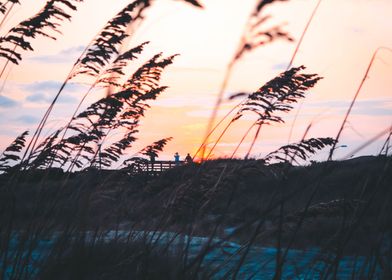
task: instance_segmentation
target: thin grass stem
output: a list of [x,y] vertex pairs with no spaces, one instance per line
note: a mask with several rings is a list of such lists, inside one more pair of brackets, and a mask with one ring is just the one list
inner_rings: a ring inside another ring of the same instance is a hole
[[363,77],[355,94],[345,115],[343,121],[335,138],[336,141],[330,150],[328,161],[332,160],[333,155],[336,148],[336,146],[340,139],[342,132],[343,131],[348,118],[350,114],[363,87],[368,77],[370,71],[374,63],[377,56],[380,51],[385,50],[391,52],[392,52],[392,49],[387,47],[380,47],[375,50],[373,54]]

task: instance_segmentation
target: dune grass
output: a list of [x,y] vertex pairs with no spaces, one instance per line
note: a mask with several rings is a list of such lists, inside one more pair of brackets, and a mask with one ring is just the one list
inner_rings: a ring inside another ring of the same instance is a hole
[[[286,145],[262,158],[251,159],[249,155],[263,125],[284,122],[283,115],[321,79],[317,74],[305,74],[303,66],[291,68],[272,79],[234,108],[235,115],[229,125],[248,113],[256,114],[258,118],[254,124],[258,129],[245,159],[220,159],[178,166],[154,178],[147,172],[135,172],[134,166],[161,152],[171,137],[163,138],[136,152],[130,152],[137,138],[140,122],[149,107],[149,101],[156,99],[167,88],[159,84],[164,70],[173,63],[176,55],[157,54],[129,74],[125,70],[130,63],[135,63],[147,42],[120,53],[129,25],[139,25],[153,1],[137,0],[129,4],[109,21],[91,42],[75,63],[31,137],[25,132],[15,139],[0,157],[0,253],[1,279],[282,279],[298,277],[305,279],[387,279],[392,277],[391,157],[387,153],[383,156],[354,159],[340,162],[332,161],[305,165],[312,155],[330,146],[332,155],[340,134],[335,138],[312,138]],[[55,4],[61,4],[72,10],[77,10],[72,1],[53,1],[48,2],[38,15],[19,25],[0,41],[7,62],[18,63],[22,60],[15,47],[33,51],[28,40],[38,35],[53,37],[47,33],[47,28],[57,30],[58,24],[52,21],[72,18]],[[91,77],[91,89],[84,93],[69,122],[47,137],[41,135],[53,108],[67,83],[79,76]],[[262,13],[265,6],[279,1],[258,1],[235,55],[226,73],[226,83],[234,65],[246,52],[280,38],[292,40],[279,26],[271,30],[262,30],[262,23],[269,18]],[[79,112],[80,105],[95,86],[110,88],[109,94]],[[216,103],[206,140],[215,129],[211,129],[222,98],[220,94]],[[7,15],[8,2],[16,5],[19,1],[9,1],[0,5],[1,14]],[[111,142],[109,135],[121,131],[122,138]],[[185,1],[197,7],[202,7],[198,1]],[[3,42],[14,44],[15,49],[3,46]],[[199,149],[204,156],[204,142]],[[355,102],[355,97],[346,117]]]

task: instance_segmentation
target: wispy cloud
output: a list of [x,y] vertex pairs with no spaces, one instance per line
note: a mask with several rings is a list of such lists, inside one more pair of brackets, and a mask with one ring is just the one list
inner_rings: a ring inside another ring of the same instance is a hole
[[[45,93],[36,93],[38,94],[33,94],[28,96],[25,100],[31,102],[36,103],[51,103],[53,99],[53,96],[49,94]],[[60,104],[63,103],[76,103],[77,101],[77,99],[71,96],[65,95],[61,95],[58,100],[57,102]]]
[[[27,98],[26,96],[25,101],[35,103],[49,103],[53,101],[54,95],[58,90],[61,86],[61,82],[57,81],[53,81],[49,80],[50,81],[45,81],[26,84],[21,85],[20,88],[27,93]],[[64,93],[58,98],[58,103],[76,103],[77,99],[68,93]],[[66,90],[72,92],[83,92],[84,87],[83,85],[75,84],[67,84]]]
[[39,94],[34,94],[27,97],[26,100],[27,101],[37,103],[47,103],[51,101],[49,97],[49,96],[46,95],[41,93],[37,93]]
[[17,122],[25,124],[35,124],[40,120],[36,117],[31,115],[23,115],[19,117],[15,119],[13,119]]
[[189,107],[187,106],[194,107],[208,107],[212,106],[215,99],[215,97],[212,93],[210,96],[195,94],[185,94],[187,95],[171,97],[172,96],[163,96],[154,102],[155,106],[168,107],[174,107],[172,108],[181,107]]
[[274,70],[285,71],[289,63],[287,62],[283,62],[279,63],[272,65],[272,70]]
[[365,33],[366,31],[363,27],[353,26],[350,28],[349,26],[349,29],[352,33],[361,34]]
[[0,107],[4,108],[15,107],[18,103],[18,102],[12,99],[5,96],[1,96],[0,94]]
[[65,49],[56,54],[50,55],[36,56],[29,59],[35,61],[42,63],[52,64],[56,63],[71,63],[75,60],[76,60],[78,56],[82,53],[85,47],[83,46],[76,46],[71,48]]
[[[27,84],[22,85],[22,89],[26,91],[33,92],[52,92],[57,90],[61,87],[62,83],[58,81],[50,80],[46,80],[48,81],[44,81]],[[66,86],[68,90],[73,91],[81,90],[84,86],[72,83],[70,83]]]
[[[367,100],[358,100],[353,107],[352,114],[357,115],[382,116],[392,116],[392,99],[369,99]],[[306,105],[309,108],[329,108],[334,112],[338,114],[345,114],[350,105],[351,101],[331,100],[333,101],[325,101],[311,102]]]

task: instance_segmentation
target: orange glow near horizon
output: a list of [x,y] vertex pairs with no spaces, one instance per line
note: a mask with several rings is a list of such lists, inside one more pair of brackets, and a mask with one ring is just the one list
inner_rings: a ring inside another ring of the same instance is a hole
[[[197,9],[181,1],[157,1],[147,14],[147,18],[131,38],[129,45],[133,46],[146,41],[151,42],[133,67],[135,68],[156,53],[162,52],[166,55],[181,54],[166,71],[161,83],[170,87],[151,106],[142,122],[134,152],[156,140],[171,136],[175,137],[167,146],[161,157],[169,160],[176,151],[182,156],[195,153],[203,139],[208,121],[227,66],[234,52],[248,16],[254,7],[256,0],[199,0],[205,5],[205,9]],[[294,62],[294,66],[305,65],[308,73],[317,73],[325,78],[308,94],[299,111],[297,107],[283,118],[287,123],[264,128],[252,155],[256,157],[263,155],[287,143],[292,125],[296,119],[291,141],[299,141],[307,126],[312,123],[308,137],[334,137],[375,49],[381,46],[392,47],[392,1],[388,0],[330,0],[321,2],[319,10],[310,27]],[[80,4],[70,23],[64,23],[57,41],[39,39],[33,42],[35,52],[23,54],[24,58],[20,66],[13,66],[0,96],[13,100],[3,106],[0,102],[0,116],[3,120],[0,124],[0,151],[26,128],[33,131],[48,105],[47,99],[34,101],[32,97],[38,94],[56,94],[49,88],[38,87],[39,83],[47,81],[62,81],[81,51],[107,21],[130,1],[119,0],[114,3],[102,0],[87,0]],[[336,153],[344,155],[391,125],[392,105],[392,52],[382,51],[373,66],[340,141],[350,148]],[[278,41],[247,54],[235,67],[227,88],[226,97],[235,92],[252,92],[284,70],[295,48],[295,43]],[[284,28],[298,40],[317,1],[294,0],[275,4],[265,12],[272,16],[272,23],[287,23]],[[250,115],[232,126],[214,151],[213,157],[229,157],[255,117]],[[58,105],[50,120],[52,128],[67,121],[82,94],[71,88],[64,93],[71,100]],[[26,0],[11,16],[8,27],[38,11],[45,0]],[[218,115],[218,121],[240,100],[225,101]],[[384,138],[365,149],[362,153],[375,154],[379,151]],[[237,156],[244,156],[252,138],[254,130],[240,148]],[[88,99],[90,103],[103,95],[98,91]],[[212,143],[220,135],[218,130],[210,139]]]

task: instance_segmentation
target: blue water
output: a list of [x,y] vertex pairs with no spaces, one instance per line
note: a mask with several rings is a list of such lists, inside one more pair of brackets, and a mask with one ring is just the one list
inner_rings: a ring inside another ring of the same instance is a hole
[[[134,231],[131,236],[133,240],[143,239],[155,244],[164,245],[171,244],[167,247],[174,253],[178,252],[184,248],[188,248],[189,260],[191,261],[203,251],[209,242],[210,248],[202,262],[202,266],[208,267],[210,271],[215,272],[211,279],[226,279],[231,278],[241,261],[242,264],[239,269],[237,275],[237,279],[272,279],[276,271],[276,261],[278,250],[275,248],[269,248],[257,246],[251,246],[243,262],[241,259],[246,249],[246,247],[233,242],[229,242],[218,239],[209,240],[207,237],[190,237],[167,232],[163,233],[139,232]],[[334,256],[329,256],[321,253],[319,249],[308,250],[304,251],[291,249],[287,253],[284,264],[282,274],[282,279],[320,279],[325,272],[328,264],[333,263]],[[50,252],[59,236],[59,234],[54,234],[49,238],[40,240],[34,244],[31,255],[27,262],[26,259],[27,254],[22,258],[28,263],[20,264],[25,269],[24,273],[28,275],[34,276],[38,269],[39,263],[47,258]],[[337,279],[365,279],[368,272],[366,266],[368,259],[364,257],[359,257],[345,256],[340,260],[337,272]],[[104,242],[126,239],[130,233],[126,231],[119,232],[109,231],[100,239]],[[10,264],[16,253],[22,251],[18,248],[20,245],[20,241],[16,233],[10,243],[9,258]],[[8,266],[6,272],[5,279],[9,279],[13,268],[12,266]],[[87,240],[93,240],[93,234],[87,234]],[[377,273],[375,279],[383,279]],[[354,270],[357,276],[352,277]],[[23,247],[27,251],[27,244]],[[286,251],[283,249],[282,254]]]

